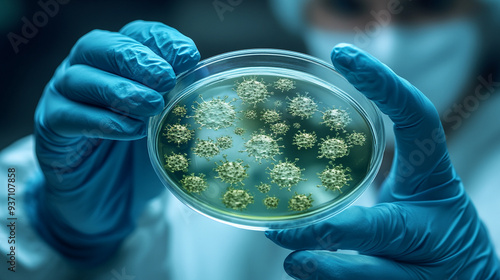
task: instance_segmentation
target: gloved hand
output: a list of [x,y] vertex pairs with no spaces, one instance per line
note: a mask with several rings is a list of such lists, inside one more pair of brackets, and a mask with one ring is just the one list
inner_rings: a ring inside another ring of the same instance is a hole
[[[339,45],[333,49],[331,58],[334,66],[345,78],[370,99],[393,120],[396,140],[396,153],[391,171],[384,183],[381,193],[381,203],[371,208],[351,207],[330,219],[304,228],[267,232],[267,236],[277,244],[296,251],[290,254],[284,262],[285,271],[296,279],[500,279],[500,266],[487,232],[450,161],[443,132],[437,112],[429,100],[414,87],[371,56],[350,45]],[[334,253],[338,249],[358,250],[359,255]]]
[[176,75],[195,66],[200,59],[200,55],[193,41],[172,28],[160,23],[136,21],[125,26],[118,32],[95,30],[82,37],[59,67],[45,89],[37,108],[35,117],[36,153],[45,178],[41,183],[31,189],[30,213],[32,222],[43,238],[66,257],[84,264],[97,264],[110,257],[127,235],[133,230],[135,222],[146,202],[164,189],[154,173],[148,157],[146,139],[146,125],[149,117],[160,113],[165,104],[164,95],[176,84]]

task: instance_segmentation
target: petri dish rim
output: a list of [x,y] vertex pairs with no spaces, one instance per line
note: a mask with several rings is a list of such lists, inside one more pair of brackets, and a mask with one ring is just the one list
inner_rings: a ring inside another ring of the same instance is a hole
[[[359,198],[373,180],[380,166],[385,145],[385,138],[383,124],[380,112],[376,106],[353,87],[345,89],[350,84],[330,65],[325,62],[305,54],[286,50],[268,49],[250,49],[221,54],[202,61],[192,69],[180,74],[177,78],[177,84],[169,94],[171,98],[164,110],[158,115],[150,118],[148,129],[148,150],[151,162],[156,173],[164,185],[183,203],[195,211],[214,220],[237,227],[253,230],[267,230],[300,227],[324,220],[342,211]],[[253,218],[249,215],[226,214],[210,205],[196,202],[192,197],[181,190],[169,177],[163,168],[158,155],[158,143],[157,138],[160,132],[162,120],[177,103],[185,97],[189,95],[208,79],[212,82],[216,82],[219,75],[221,80],[226,72],[235,71],[234,66],[238,71],[247,68],[252,69],[260,67],[271,69],[300,72],[319,81],[340,97],[348,100],[353,107],[360,112],[368,124],[373,136],[373,149],[369,167],[369,171],[362,181],[346,195],[342,197],[332,205],[324,205],[306,213],[280,217],[276,216],[272,218]],[[318,68],[344,82],[344,88],[331,83],[300,68],[293,66],[302,64]],[[248,63],[233,65],[235,61],[241,63],[241,59]],[[262,64],[271,64],[275,67],[267,66],[262,66]],[[208,68],[215,68],[219,73],[213,73],[213,69]],[[272,64],[277,60],[282,60],[281,62]],[[283,68],[284,64],[289,67]],[[256,58],[267,58],[262,60]],[[222,65],[222,70],[218,68]]]

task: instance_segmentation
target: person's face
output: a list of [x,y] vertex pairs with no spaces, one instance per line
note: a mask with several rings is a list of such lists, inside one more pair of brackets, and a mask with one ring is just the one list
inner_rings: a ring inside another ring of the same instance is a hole
[[391,23],[412,25],[410,24],[421,24],[438,21],[470,13],[475,9],[475,1],[467,0],[311,0],[306,13],[307,19],[310,24],[326,29],[344,31],[349,31],[356,27],[363,26],[374,19],[374,14],[383,11],[387,11],[391,16]]

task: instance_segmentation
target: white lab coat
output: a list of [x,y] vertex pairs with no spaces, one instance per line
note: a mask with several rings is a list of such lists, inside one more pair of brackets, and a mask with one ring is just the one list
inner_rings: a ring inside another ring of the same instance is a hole
[[[31,226],[26,215],[23,195],[31,180],[41,175],[34,153],[34,139],[30,136],[18,141],[0,153],[0,186],[7,185],[7,168],[16,167],[16,273],[8,271],[8,263],[0,262],[0,279],[33,279],[70,280],[77,279],[114,280],[151,279],[198,280],[202,279],[233,280],[279,280],[290,279],[283,270],[282,263],[289,251],[278,247],[264,237],[264,233],[239,229],[213,221],[187,208],[167,191],[149,203],[143,213],[134,232],[126,239],[121,248],[112,259],[93,269],[80,269],[70,264],[40,238]],[[497,116],[500,105],[500,93],[481,103],[481,109],[475,112],[448,145],[452,160],[490,233],[500,257],[500,222],[497,215],[500,211],[499,197],[500,193],[500,127],[498,120],[492,121],[491,116]],[[7,189],[3,186],[0,190],[0,220],[2,225],[7,223]],[[0,230],[0,252],[5,259],[11,245],[7,243],[9,232],[8,227],[2,226]],[[370,188],[356,204],[369,205],[374,203],[373,192]]]
[[[16,169],[16,272],[8,271],[8,264],[2,260],[0,267],[0,279],[72,280],[77,279],[107,280],[172,279],[193,280],[208,279],[221,280],[290,279],[283,270],[282,264],[289,251],[280,248],[267,239],[263,233],[239,229],[213,221],[189,209],[166,190],[158,197],[152,200],[147,206],[139,220],[137,228],[125,241],[121,248],[112,259],[93,269],[79,269],[68,262],[40,238],[31,226],[25,211],[24,194],[31,180],[41,174],[34,153],[34,138],[30,136],[20,140],[0,153],[0,179],[4,187],[7,182],[7,170],[12,167]],[[0,192],[0,222],[7,225],[7,189],[5,186]],[[0,229],[0,254],[5,257],[11,245],[7,242],[10,230],[4,225]]]

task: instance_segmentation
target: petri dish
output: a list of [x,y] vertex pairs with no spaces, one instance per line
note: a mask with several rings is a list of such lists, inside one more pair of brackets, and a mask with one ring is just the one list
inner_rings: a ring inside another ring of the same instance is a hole
[[370,185],[379,169],[385,145],[385,137],[381,114],[375,105],[359,92],[330,65],[311,56],[291,51],[268,49],[251,49],[222,54],[202,61],[193,69],[179,75],[174,89],[166,95],[166,108],[158,115],[150,118],[148,130],[148,151],[153,166],[162,183],[182,202],[194,210],[215,220],[238,227],[253,230],[266,230],[298,227],[321,221],[338,213],[354,202]]

